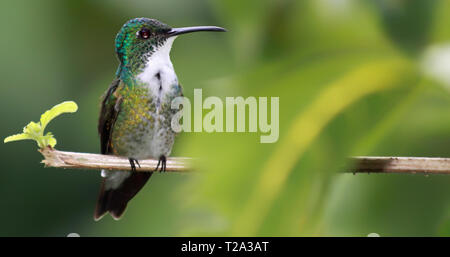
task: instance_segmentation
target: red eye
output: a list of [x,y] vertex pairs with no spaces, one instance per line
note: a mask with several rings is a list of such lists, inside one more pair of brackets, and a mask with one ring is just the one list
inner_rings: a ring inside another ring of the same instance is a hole
[[148,39],[150,37],[151,33],[148,29],[144,28],[139,31],[139,36],[143,39]]

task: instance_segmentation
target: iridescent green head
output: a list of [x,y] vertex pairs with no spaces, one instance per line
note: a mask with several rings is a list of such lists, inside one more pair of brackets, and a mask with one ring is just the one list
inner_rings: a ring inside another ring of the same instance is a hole
[[143,67],[150,56],[166,43],[167,39],[182,34],[199,31],[226,31],[225,29],[213,26],[188,27],[182,28],[173,28],[155,19],[143,18],[136,18],[126,22],[116,36],[115,45],[116,52],[121,64],[118,71],[118,75],[123,72],[130,72],[135,73]]
[[115,42],[116,52],[120,61],[123,65],[127,65],[129,62],[133,62],[135,58],[140,57],[148,53],[152,52],[155,48],[164,43],[166,39],[166,34],[172,29],[169,26],[154,19],[142,18],[136,18],[125,23],[117,35]]

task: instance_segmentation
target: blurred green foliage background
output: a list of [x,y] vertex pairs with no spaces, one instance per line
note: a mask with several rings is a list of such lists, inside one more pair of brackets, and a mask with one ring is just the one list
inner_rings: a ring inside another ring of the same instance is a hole
[[1,171],[0,176],[0,236],[65,236],[70,233],[78,233],[82,236],[176,236],[180,235],[301,236],[365,236],[371,232],[386,236],[450,236],[450,177],[436,175],[336,174],[346,166],[345,156],[361,155],[450,157],[450,53],[450,2],[443,0],[380,0],[374,1],[338,0],[247,0],[209,1],[205,0],[59,1],[37,1],[13,0],[0,2],[0,69],[1,73],[0,102],[1,121],[0,134],[2,138],[20,131],[22,127],[52,106],[65,100],[75,100],[80,107],[77,113],[57,118],[48,129],[56,135],[59,150],[99,152],[99,140],[96,130],[100,97],[111,81],[118,63],[114,53],[113,40],[121,25],[132,17],[153,17],[175,27],[201,25],[224,26],[230,31],[226,34],[202,33],[177,38],[172,51],[172,60],[187,97],[192,98],[194,88],[203,88],[203,96],[280,96],[280,140],[274,144],[259,144],[259,133],[186,133],[179,135],[172,156],[197,156],[201,160],[194,174],[156,174],[130,204],[124,218],[118,222],[108,216],[96,223],[92,218],[100,182],[99,172],[44,169],[34,142],[0,144]]

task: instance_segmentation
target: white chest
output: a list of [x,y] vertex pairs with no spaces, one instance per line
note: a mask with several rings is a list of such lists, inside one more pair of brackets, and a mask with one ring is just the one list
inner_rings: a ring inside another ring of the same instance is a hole
[[138,80],[145,84],[148,88],[150,94],[154,97],[161,97],[167,94],[171,91],[173,87],[178,85],[178,80],[171,61],[170,58],[170,50],[172,45],[175,38],[169,38],[164,44],[155,50],[148,59],[142,72],[137,76]]

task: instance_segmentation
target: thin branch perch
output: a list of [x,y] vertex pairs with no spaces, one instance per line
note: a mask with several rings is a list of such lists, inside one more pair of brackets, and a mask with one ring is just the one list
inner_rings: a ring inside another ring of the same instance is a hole
[[[359,173],[399,173],[422,174],[450,174],[450,158],[405,157],[369,157],[359,156],[350,158],[354,165],[344,172]],[[45,158],[42,162],[48,167],[77,169],[110,170],[115,170],[130,171],[131,167],[128,158],[108,155],[69,152],[56,150],[49,148],[39,150]],[[192,158],[178,157],[172,157],[167,159],[167,165],[166,170],[170,172],[184,172],[191,171]],[[141,172],[153,172],[157,166],[158,160],[148,159],[139,161],[141,168],[137,167],[137,171]]]
[[355,162],[353,168],[348,172],[359,173],[400,173],[423,174],[450,174],[450,158],[440,158],[418,157],[369,157],[362,156],[350,158]]
[[[85,153],[81,153],[61,151],[49,148],[45,148],[39,150],[45,159],[42,161],[47,167],[66,168],[74,169],[113,170],[130,171],[131,167],[128,158],[110,155],[106,155]],[[190,170],[191,158],[175,157],[167,158],[166,171],[171,172],[177,171],[178,172],[184,172]],[[159,160],[148,159],[146,160],[139,160],[140,167],[136,167],[136,171],[149,172],[154,172]]]

